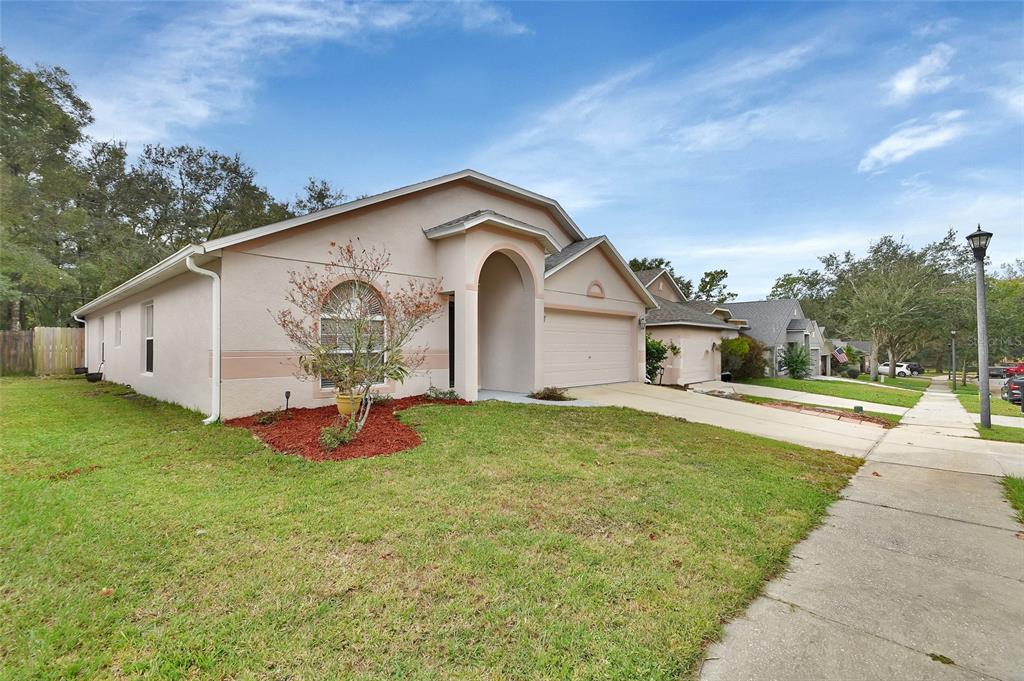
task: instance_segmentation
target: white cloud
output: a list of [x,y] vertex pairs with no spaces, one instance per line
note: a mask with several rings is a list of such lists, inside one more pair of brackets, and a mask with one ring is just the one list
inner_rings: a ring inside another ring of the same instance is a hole
[[925,23],[913,30],[912,32],[914,36],[924,38],[933,37],[947,33],[958,24],[960,23],[960,19],[953,17],[948,17]]
[[100,139],[117,138],[133,143],[165,140],[174,128],[194,128],[243,109],[257,82],[258,65],[264,60],[299,46],[325,42],[341,42],[365,48],[378,48],[380,42],[404,30],[448,24],[466,30],[518,35],[528,32],[528,28],[514,21],[508,9],[479,2],[437,3],[310,3],[294,0],[278,2],[260,1],[222,4],[188,4],[182,7],[185,15],[166,24],[140,42],[145,52],[125,55],[124,61],[112,65],[118,75],[103,74],[83,82],[83,91],[93,105],[96,121],[91,132]]
[[887,100],[888,104],[904,104],[920,94],[929,94],[942,91],[953,82],[953,77],[946,73],[949,64],[956,50],[945,43],[938,43],[930,52],[919,59],[916,63],[897,72],[884,84],[888,91]]
[[926,123],[919,124],[915,121],[910,121],[901,126],[892,134],[868,150],[858,165],[858,172],[873,172],[902,161],[920,152],[941,147],[957,139],[967,131],[966,126],[960,122],[965,112],[961,109],[932,115]]
[[[743,107],[741,94],[772,88],[776,78],[803,67],[814,56],[818,41],[796,43],[776,50],[755,51],[689,64],[680,72],[677,64],[655,59],[620,71],[580,90],[533,117],[528,124],[479,151],[471,163],[487,171],[545,191],[560,190],[555,196],[569,209],[578,210],[602,205],[630,192],[632,182],[642,174],[659,174],[662,179],[680,172],[679,155],[739,148],[756,140],[805,140],[821,136],[823,127],[818,115],[810,115],[805,104],[791,102],[763,107]],[[723,109],[718,115],[709,115],[709,110]]]

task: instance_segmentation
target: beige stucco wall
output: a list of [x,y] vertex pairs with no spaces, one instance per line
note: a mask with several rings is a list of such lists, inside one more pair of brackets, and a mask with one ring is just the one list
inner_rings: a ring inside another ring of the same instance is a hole
[[674,302],[683,302],[683,298],[676,293],[676,289],[669,280],[669,276],[667,272],[663,272],[648,284],[647,288],[652,294],[664,299]]
[[521,276],[519,268],[509,255],[498,251],[488,257],[480,273],[478,297],[478,331],[479,384],[481,389],[527,392],[535,389],[533,373],[523,371],[523,367],[532,367],[534,362],[534,297],[532,276]]
[[[101,346],[99,331],[102,323],[105,346],[104,379],[132,386],[137,392],[206,412],[210,409],[211,337],[211,280],[207,277],[187,272],[155,286],[142,293],[112,304],[86,316],[89,351],[87,362],[91,371],[99,371]],[[154,308],[154,371],[149,375],[145,371],[143,306],[152,300]],[[121,312],[121,345],[116,345],[116,313]],[[204,269],[218,270],[220,265],[215,261],[203,265]]]
[[680,354],[675,356],[669,355],[664,364],[665,368],[662,382],[666,384],[675,384],[682,385],[711,380],[719,380],[721,373],[721,353],[719,349],[712,350],[712,345],[719,345],[722,339],[738,337],[737,331],[687,326],[651,326],[646,329],[653,338],[666,343],[673,342],[680,348]]

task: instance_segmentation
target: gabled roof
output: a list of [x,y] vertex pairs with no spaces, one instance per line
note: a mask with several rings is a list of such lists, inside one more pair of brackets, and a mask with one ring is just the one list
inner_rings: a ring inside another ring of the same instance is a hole
[[487,209],[476,211],[434,227],[423,230],[425,236],[432,240],[441,239],[458,234],[461,234],[474,227],[487,223],[497,224],[511,231],[535,238],[542,242],[546,253],[556,253],[560,250],[558,245],[547,231],[516,219],[498,213],[492,210]]
[[649,311],[646,316],[646,326],[693,326],[720,329],[737,330],[736,326],[723,321],[713,315],[706,312],[689,302],[676,302],[665,299],[658,296],[654,296],[659,305],[658,309]]
[[787,331],[807,331],[810,320],[803,318],[795,318],[790,320],[787,326]]
[[266,236],[318,220],[338,215],[435,187],[458,181],[466,181],[483,186],[493,191],[523,199],[542,206],[550,210],[560,225],[577,240],[586,237],[557,201],[550,198],[497,179],[471,169],[467,169],[446,175],[345,203],[331,208],[241,232],[210,241],[203,244],[207,251],[219,249]]
[[667,268],[657,268],[638,271],[635,273],[637,277],[645,287],[650,287],[659,277],[664,276],[681,300],[685,301],[689,298],[684,294]]
[[634,272],[643,285],[647,286],[665,270],[664,268],[654,268],[652,269],[647,269]]
[[609,256],[611,261],[634,290],[649,308],[658,308],[658,303],[652,295],[640,281],[619,253],[604,235],[584,239],[569,245],[557,253],[545,257],[545,278],[550,277],[593,249],[599,247],[603,248]]
[[733,316],[747,320],[750,328],[745,333],[766,345],[772,346],[785,341],[784,337],[780,341],[780,336],[784,336],[790,322],[793,318],[804,318],[797,299],[772,299],[772,300],[729,302],[728,306]]

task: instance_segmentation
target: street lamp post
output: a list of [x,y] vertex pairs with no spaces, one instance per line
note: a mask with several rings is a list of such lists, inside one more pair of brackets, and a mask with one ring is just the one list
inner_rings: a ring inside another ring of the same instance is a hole
[[992,237],[991,233],[982,230],[979,223],[977,230],[967,236],[975,257],[977,312],[978,347],[978,367],[981,427],[991,428],[991,419],[990,396],[988,372],[988,343],[985,301],[984,264],[987,248]]

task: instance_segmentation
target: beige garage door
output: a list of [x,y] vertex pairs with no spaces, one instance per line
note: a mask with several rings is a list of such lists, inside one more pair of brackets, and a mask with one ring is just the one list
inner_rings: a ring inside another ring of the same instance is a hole
[[565,387],[627,381],[633,380],[634,348],[634,339],[637,333],[634,319],[628,317],[590,314],[556,310],[547,310],[545,315],[544,338],[544,385]]

